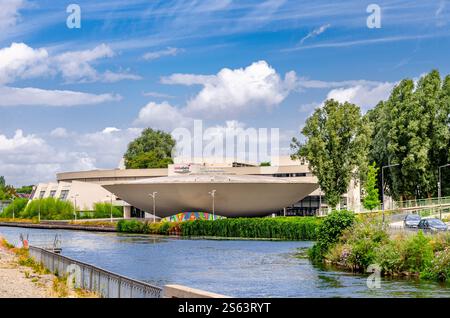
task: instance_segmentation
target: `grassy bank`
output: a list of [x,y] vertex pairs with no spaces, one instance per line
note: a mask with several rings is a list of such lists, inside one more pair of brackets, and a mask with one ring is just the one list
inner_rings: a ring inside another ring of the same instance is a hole
[[354,272],[365,272],[370,265],[377,264],[381,270],[383,276],[409,276],[438,281],[450,281],[450,233],[443,233],[432,235],[426,235],[419,231],[415,233],[404,233],[390,234],[378,219],[368,220],[360,220],[352,216],[350,212],[334,212],[326,218],[318,230],[316,243],[309,253],[310,258],[316,262],[322,262],[335,265]]
[[207,220],[200,220],[180,222],[169,222],[149,223],[132,220],[122,220],[118,222],[117,228],[118,232],[168,235],[173,234],[189,237],[194,236],[225,237],[256,238],[265,238],[291,240],[315,240],[316,229],[322,220],[312,217],[278,217],[276,218],[236,218],[222,219],[213,221]]

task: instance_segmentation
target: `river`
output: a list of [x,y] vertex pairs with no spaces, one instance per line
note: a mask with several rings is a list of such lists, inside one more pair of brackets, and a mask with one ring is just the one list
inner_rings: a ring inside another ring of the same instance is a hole
[[171,283],[179,284],[236,297],[416,297],[450,297],[450,285],[443,285],[431,282],[420,282],[413,280],[381,279],[381,288],[371,289],[367,288],[367,276],[320,268],[312,265],[306,257],[298,257],[298,253],[304,254],[313,242],[291,241],[208,240],[200,240],[152,237],[148,236],[61,230],[48,230],[5,227],[0,227],[0,234],[13,244],[18,244],[20,234],[29,235],[30,244],[40,245],[45,242],[51,242],[56,234],[60,234],[62,241],[63,255],[133,278],[161,286]]

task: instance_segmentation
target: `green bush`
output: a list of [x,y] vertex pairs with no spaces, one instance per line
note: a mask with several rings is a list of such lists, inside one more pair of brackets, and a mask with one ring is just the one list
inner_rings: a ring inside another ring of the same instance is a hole
[[23,212],[27,205],[28,201],[28,199],[20,198],[16,198],[13,202],[4,209],[0,215],[0,217],[5,218],[12,218],[13,216],[13,210],[14,212],[14,216],[18,218],[19,218],[21,213]]
[[[173,222],[144,223],[134,220],[123,220],[119,221],[117,228],[119,232],[161,234],[166,235],[172,232],[177,232],[184,236],[204,236],[227,237],[260,238],[273,238],[291,240],[311,240],[315,239],[316,229],[320,223],[319,219],[312,217],[280,217],[278,218],[234,218],[214,220],[203,220],[187,221],[179,223]],[[140,229],[135,223],[143,224]]]
[[434,257],[426,268],[421,272],[421,278],[438,281],[445,282],[450,280],[450,247],[448,247],[444,250],[436,252]]
[[112,215],[114,218],[118,218],[123,216],[123,211],[122,207],[118,207],[113,205],[111,205],[111,203],[98,202],[94,204],[94,210],[92,214],[93,219],[94,218],[110,218],[111,214],[111,208],[112,210]]
[[326,217],[323,221],[317,228],[316,238],[316,242],[313,247],[309,251],[309,256],[312,261],[317,262],[321,262],[324,260],[325,254],[329,251],[330,247],[337,243],[340,237],[344,230],[350,227],[354,224],[355,220],[355,215],[353,212],[345,210],[338,211],[334,211]]
[[74,218],[74,207],[72,203],[68,201],[65,201],[53,198],[46,198],[42,199],[37,199],[30,201],[24,210],[20,213],[20,217],[29,219],[38,218],[39,210],[40,212],[41,220],[66,220]]

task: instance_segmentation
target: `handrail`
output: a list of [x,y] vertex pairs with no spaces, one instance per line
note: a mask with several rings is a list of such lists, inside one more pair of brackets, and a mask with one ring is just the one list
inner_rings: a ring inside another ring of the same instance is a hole
[[[159,287],[121,275],[117,274],[96,266],[72,259],[63,255],[57,254],[36,246],[29,246],[30,256],[43,265],[53,273],[58,273],[71,274],[72,267],[68,271],[69,265],[74,265],[78,266],[80,276],[78,280],[81,288],[95,292],[106,298],[129,298],[133,297],[146,298],[161,298],[163,289]],[[106,281],[107,283],[102,285],[101,281]],[[94,273],[97,277],[92,277]]]

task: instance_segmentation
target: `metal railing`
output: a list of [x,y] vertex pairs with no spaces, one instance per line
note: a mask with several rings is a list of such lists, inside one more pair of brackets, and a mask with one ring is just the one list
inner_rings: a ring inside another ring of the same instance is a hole
[[29,254],[36,262],[40,263],[51,272],[59,276],[68,275],[68,280],[72,281],[75,287],[94,292],[105,298],[162,298],[163,289],[159,287],[110,272],[106,270],[57,254],[35,246],[29,246]]

